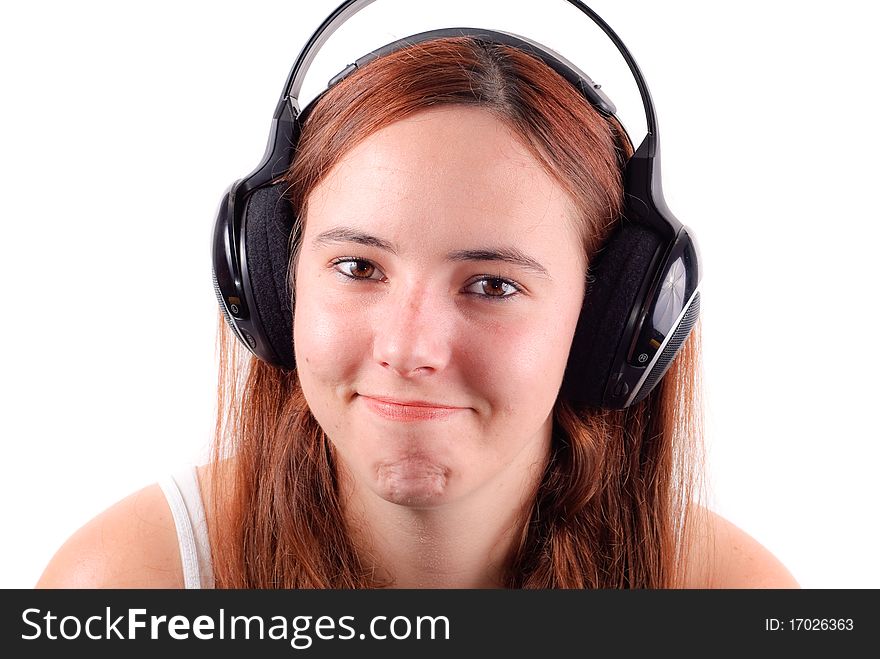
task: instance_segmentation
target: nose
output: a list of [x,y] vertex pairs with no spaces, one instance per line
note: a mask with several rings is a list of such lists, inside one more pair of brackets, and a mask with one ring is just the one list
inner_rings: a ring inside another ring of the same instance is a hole
[[433,296],[427,293],[424,287],[414,286],[396,296],[389,296],[379,312],[380,318],[374,326],[373,357],[379,364],[403,377],[422,376],[441,371],[450,361],[452,350],[450,328],[445,320],[444,304]]

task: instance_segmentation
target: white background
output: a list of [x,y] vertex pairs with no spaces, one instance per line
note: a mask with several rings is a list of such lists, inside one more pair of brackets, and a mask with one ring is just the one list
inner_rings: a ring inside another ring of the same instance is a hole
[[[0,587],[31,587],[58,546],[76,529],[110,504],[187,462],[201,459],[210,439],[214,414],[216,304],[210,278],[209,239],[217,205],[227,184],[251,171],[263,154],[270,118],[287,72],[305,40],[336,4],[335,0],[186,3],[114,3],[17,2],[0,14],[2,242],[2,410]],[[645,1],[597,0],[590,4],[618,31],[642,67],[657,105],[664,155],[664,181],[669,207],[698,235],[704,264],[703,309],[709,479],[714,508],[753,535],[783,561],[805,588],[880,588],[878,519],[876,329],[878,139],[875,65],[880,59],[870,3]],[[392,33],[389,18],[406,2],[383,0],[369,7],[331,39],[352,48],[314,78],[318,86],[355,57],[396,37],[453,22],[515,30],[554,46],[604,86],[636,140],[642,136],[639,98],[608,43],[575,10],[560,1],[443,3],[492,9],[525,6],[519,30],[473,13],[449,22],[423,2],[408,2],[413,22]],[[575,34],[570,50],[553,40]]]

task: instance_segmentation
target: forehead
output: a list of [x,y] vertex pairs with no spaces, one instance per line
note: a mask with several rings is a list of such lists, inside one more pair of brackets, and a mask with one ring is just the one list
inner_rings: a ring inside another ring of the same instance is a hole
[[438,242],[448,246],[471,242],[501,241],[529,246],[534,250],[572,245],[577,253],[581,252],[571,199],[503,121],[484,109],[462,107],[446,107],[424,111],[390,125],[363,140],[337,163],[308,197],[305,239],[338,225],[363,230],[399,242],[415,236],[424,248]]

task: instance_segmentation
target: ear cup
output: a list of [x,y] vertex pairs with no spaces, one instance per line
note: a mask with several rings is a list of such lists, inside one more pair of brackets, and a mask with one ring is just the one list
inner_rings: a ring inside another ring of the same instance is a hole
[[633,224],[624,220],[606,244],[599,252],[590,266],[584,301],[573,341],[561,393],[570,400],[600,408],[620,342],[631,340],[631,332],[625,336],[630,315],[649,274],[653,273],[652,265],[662,242],[658,234],[642,225]]
[[288,184],[277,184],[256,189],[247,199],[242,222],[246,245],[246,267],[242,269],[252,307],[251,311],[259,320],[264,338],[274,351],[277,358],[271,361],[281,367],[291,369],[295,367],[292,332],[293,302],[289,273],[291,235],[295,222],[289,201],[283,195]]
[[638,403],[646,397],[665,374],[680,349],[683,345],[697,321],[700,309],[700,296],[697,292],[678,324],[675,328],[662,352],[652,367],[640,389],[633,398],[632,404]]

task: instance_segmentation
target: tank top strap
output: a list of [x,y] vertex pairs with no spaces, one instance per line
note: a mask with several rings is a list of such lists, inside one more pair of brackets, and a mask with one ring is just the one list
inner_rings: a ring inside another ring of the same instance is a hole
[[199,487],[197,471],[194,465],[179,470],[160,480],[159,484],[168,502],[176,528],[184,579],[184,585],[186,589],[213,588],[214,582],[205,511]]

